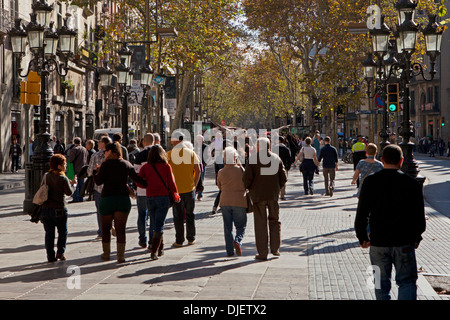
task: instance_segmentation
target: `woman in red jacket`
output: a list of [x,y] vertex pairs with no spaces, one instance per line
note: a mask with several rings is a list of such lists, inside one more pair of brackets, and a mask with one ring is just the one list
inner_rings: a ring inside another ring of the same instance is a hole
[[151,249],[151,259],[156,260],[159,256],[163,255],[163,232],[166,218],[170,203],[169,195],[172,196],[175,202],[179,202],[180,200],[171,167],[168,162],[167,154],[160,145],[154,145],[149,149],[148,162],[139,170],[139,176],[143,178],[148,182],[151,181],[151,183],[147,183],[146,191],[147,203],[147,207],[151,221],[154,226]]

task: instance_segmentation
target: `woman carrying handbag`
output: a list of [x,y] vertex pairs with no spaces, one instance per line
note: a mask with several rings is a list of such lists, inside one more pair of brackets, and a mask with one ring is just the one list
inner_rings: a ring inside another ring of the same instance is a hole
[[[168,162],[167,154],[160,145],[155,145],[150,148],[147,163],[139,170],[139,176],[147,181],[152,181],[152,183],[148,183],[146,189],[147,208],[150,216],[150,226],[154,225],[154,230],[149,230],[149,233],[153,232],[151,248],[151,259],[156,260],[159,256],[163,255],[164,250],[163,234],[167,212],[174,202],[180,202],[180,198],[170,164]],[[138,187],[143,187],[138,183]]]
[[[45,244],[48,262],[54,262],[58,260],[66,260],[64,255],[66,247],[68,231],[67,232],[68,211],[66,206],[65,195],[69,196],[73,193],[76,182],[76,176],[71,182],[65,174],[67,164],[66,159],[62,154],[55,154],[50,159],[50,171],[44,175],[44,182],[48,187],[47,199],[41,206],[41,222],[43,223],[45,232]],[[55,237],[55,227],[58,231],[57,250],[55,255],[54,245]]]

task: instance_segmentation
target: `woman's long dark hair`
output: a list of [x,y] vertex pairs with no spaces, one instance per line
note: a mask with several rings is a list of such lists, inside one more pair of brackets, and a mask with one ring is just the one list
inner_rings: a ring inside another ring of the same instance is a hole
[[108,158],[108,159],[105,160],[112,159],[121,159],[122,157],[122,150],[119,143],[117,142],[113,142],[115,143],[110,143],[106,144],[104,151],[111,151],[111,153]]
[[168,163],[168,158],[166,153],[163,148],[159,145],[153,145],[150,149],[149,151],[148,158],[147,160],[149,164],[162,163]]

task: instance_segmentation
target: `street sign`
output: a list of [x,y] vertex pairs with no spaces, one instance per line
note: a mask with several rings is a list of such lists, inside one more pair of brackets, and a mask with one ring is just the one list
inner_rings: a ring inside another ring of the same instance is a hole
[[373,114],[373,111],[371,110],[358,110],[354,112],[357,114]]
[[154,79],[154,82],[158,84],[158,85],[163,83],[164,79],[164,78],[160,76],[156,76]]
[[384,102],[380,96],[378,95],[380,94],[376,94],[375,98],[375,102],[378,108],[383,108],[384,106]]

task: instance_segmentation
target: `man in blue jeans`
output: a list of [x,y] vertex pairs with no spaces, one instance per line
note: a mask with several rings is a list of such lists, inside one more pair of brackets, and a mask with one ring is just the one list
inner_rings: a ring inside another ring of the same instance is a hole
[[[172,149],[167,153],[170,166],[171,166],[181,201],[173,205],[173,213],[175,232],[175,241],[172,247],[182,247],[185,240],[188,239],[188,245],[192,245],[196,243],[195,236],[196,232],[195,225],[195,217],[194,213],[195,203],[195,189],[198,184],[201,172],[199,159],[193,150],[193,145],[188,141],[183,141],[185,135],[175,131],[171,138]],[[184,220],[186,227],[186,237],[184,230]]]
[[396,145],[389,145],[384,148],[381,159],[384,165],[384,169],[365,178],[361,189],[355,222],[355,228],[356,234],[362,248],[370,248],[370,258],[375,274],[375,294],[377,300],[390,300],[392,265],[396,271],[395,281],[398,286],[398,300],[417,300],[417,266],[415,251],[422,239],[421,235],[426,228],[422,185],[415,179],[399,171],[403,161],[402,149]]
[[[152,238],[154,227],[154,222],[150,218],[149,235],[147,239],[146,233],[146,226],[148,218],[148,213],[146,193],[146,189],[144,188],[136,187],[137,198],[136,201],[138,212],[137,229],[138,227],[139,239],[138,244],[143,248],[147,248],[147,241],[148,239],[148,249],[151,249]],[[152,133],[145,134],[143,139],[144,149],[137,154],[135,158],[134,167],[138,174],[142,167],[147,161],[150,148],[154,145],[154,137]]]

